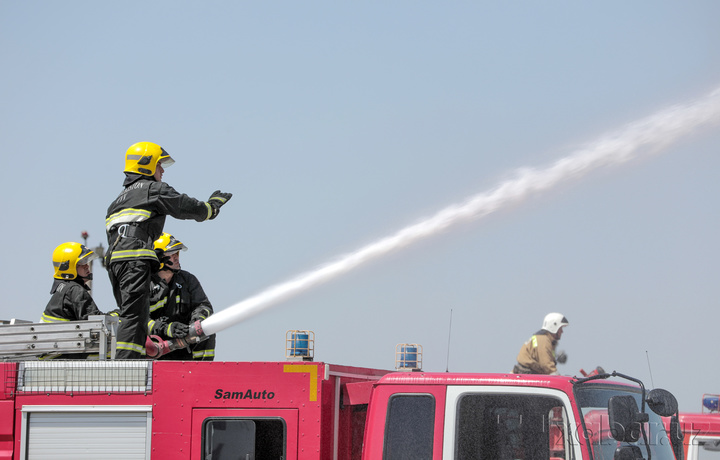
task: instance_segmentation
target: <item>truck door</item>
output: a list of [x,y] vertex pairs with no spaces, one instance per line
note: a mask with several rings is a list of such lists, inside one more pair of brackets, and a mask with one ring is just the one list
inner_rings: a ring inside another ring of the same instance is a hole
[[569,399],[564,393],[556,390],[540,388],[452,386],[448,388],[446,405],[443,459],[464,460],[511,460],[515,459],[532,460],[568,460],[583,458],[578,443],[573,440],[573,428],[572,412]]
[[446,386],[441,385],[381,385],[374,389],[373,399],[371,399],[365,431],[365,443],[363,449],[363,459],[372,460],[382,459],[387,460],[405,459],[420,460],[440,460],[442,454],[443,436],[443,422]]
[[192,426],[192,460],[297,460],[298,409],[194,409],[193,413]]

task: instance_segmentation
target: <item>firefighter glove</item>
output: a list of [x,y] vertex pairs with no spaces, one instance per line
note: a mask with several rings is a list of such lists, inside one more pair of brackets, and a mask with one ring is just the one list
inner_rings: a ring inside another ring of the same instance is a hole
[[212,314],[212,311],[209,307],[202,306],[195,309],[192,313],[190,318],[190,322],[193,323],[199,320],[200,321],[204,320]]
[[152,335],[163,336],[168,325],[169,317],[161,317],[154,320],[148,320],[148,334]]
[[220,209],[225,203],[231,199],[232,195],[231,193],[224,193],[218,190],[212,194],[208,200],[208,204],[212,207],[212,214],[209,219],[214,219],[218,214]]
[[564,351],[560,351],[557,355],[556,360],[558,363],[562,364],[566,363],[567,359],[567,356],[565,352]]
[[158,270],[158,271],[164,269],[169,269],[173,265],[171,261],[169,256],[166,255],[164,250],[159,248],[154,250],[158,259],[160,263]]
[[171,338],[183,338],[188,335],[189,329],[189,325],[178,322],[170,322],[166,329],[166,335]]

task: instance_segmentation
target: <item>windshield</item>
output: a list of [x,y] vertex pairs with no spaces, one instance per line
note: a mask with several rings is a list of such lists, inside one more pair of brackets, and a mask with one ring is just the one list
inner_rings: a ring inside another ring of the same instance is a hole
[[[611,397],[617,395],[631,395],[635,398],[638,408],[642,407],[641,401],[642,395],[640,388],[617,385],[611,385],[599,383],[586,383],[575,386],[575,393],[583,419],[585,431],[585,438],[590,446],[594,460],[614,460],[615,449],[622,444],[611,437],[608,416],[608,402]],[[646,411],[649,416],[649,421],[644,426],[650,448],[652,460],[674,460],[674,455],[661,418],[656,414],[649,410],[646,404]],[[642,436],[636,444],[640,448],[644,458],[648,458],[645,442]]]

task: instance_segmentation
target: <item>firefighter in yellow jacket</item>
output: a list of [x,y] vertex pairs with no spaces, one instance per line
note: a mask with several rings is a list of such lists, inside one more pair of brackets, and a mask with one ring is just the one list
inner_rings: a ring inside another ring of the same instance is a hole
[[218,215],[220,209],[233,195],[219,191],[214,192],[207,201],[201,201],[179,192],[161,180],[165,169],[174,163],[168,152],[158,145],[150,142],[138,142],[126,151],[123,189],[109,207],[106,216],[106,229],[109,247],[106,258],[106,263],[116,302],[120,311],[120,320],[117,339],[117,359],[140,359],[145,357],[146,328],[150,303],[150,281],[151,273],[158,270],[160,263],[154,249],[154,242],[162,233],[167,215],[180,219],[192,219],[200,222],[213,219]]
[[556,354],[557,343],[562,336],[564,327],[570,324],[562,313],[549,313],[544,319],[542,329],[533,335],[521,348],[517,357],[517,363],[513,369],[513,373],[529,374],[547,374],[554,375],[558,374],[557,369],[557,363],[564,363],[567,357],[564,353]]

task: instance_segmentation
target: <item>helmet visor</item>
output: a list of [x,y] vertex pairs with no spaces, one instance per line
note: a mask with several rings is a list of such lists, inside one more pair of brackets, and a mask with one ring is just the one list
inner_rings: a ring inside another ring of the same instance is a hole
[[169,234],[169,240],[166,246],[164,251],[167,255],[181,251],[186,251],[188,248],[180,241],[173,236]]
[[87,248],[83,245],[81,248],[81,252],[77,260],[77,265],[85,265],[100,257],[91,250]]
[[168,247],[165,252],[166,255],[168,255],[182,251],[187,251],[188,248],[183,244],[179,242],[176,242],[179,244],[173,245],[168,245]]
[[172,166],[175,162],[172,158],[165,150],[161,148],[161,153],[158,162],[164,168],[166,168]]

